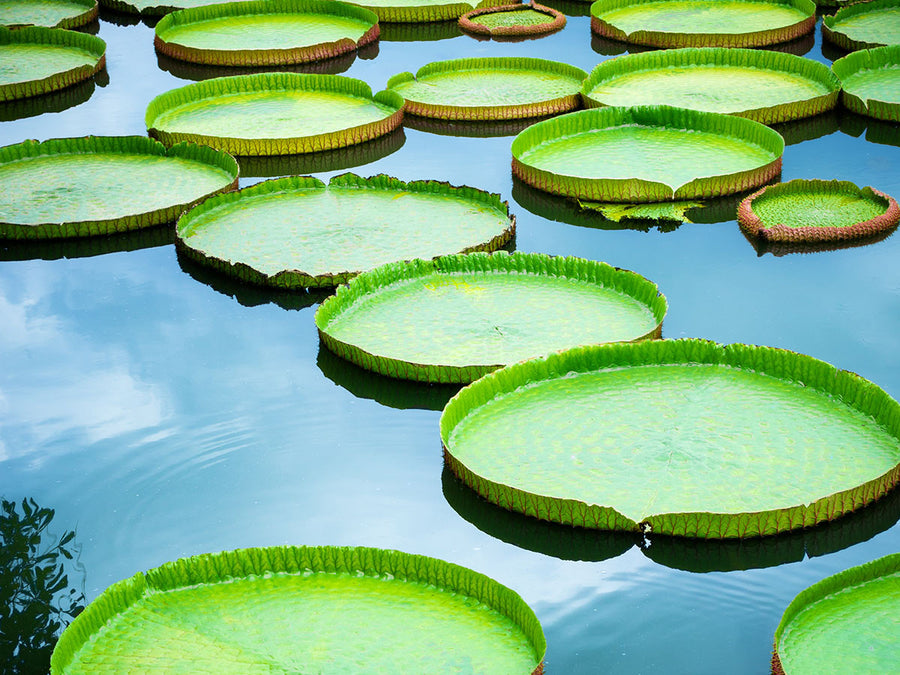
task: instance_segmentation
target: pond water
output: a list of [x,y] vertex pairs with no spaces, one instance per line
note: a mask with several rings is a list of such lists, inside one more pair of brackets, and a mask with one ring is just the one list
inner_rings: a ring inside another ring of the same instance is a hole
[[[652,540],[640,548],[632,537],[570,530],[513,516],[482,503],[444,471],[438,428],[439,410],[454,389],[403,383],[363,373],[320,348],[312,317],[321,294],[270,293],[229,283],[178,259],[168,227],[96,244],[80,242],[39,247],[0,245],[0,495],[13,501],[28,497],[56,511],[56,531],[75,530],[80,556],[70,580],[90,601],[116,580],[183,556],[240,547],[292,544],[367,545],[434,556],[478,570],[517,590],[535,610],[546,632],[548,673],[767,673],[774,630],[785,607],[799,591],[831,573],[900,550],[898,494],[852,518],[799,535],[725,544]],[[636,271],[658,283],[670,302],[663,335],[771,345],[805,353],[861,374],[900,399],[900,237],[829,252],[761,254],[740,234],[731,204],[677,228],[623,228],[512,181],[510,135],[477,136],[507,130],[459,125],[442,128],[415,122],[368,149],[278,165],[253,162],[255,174],[309,173],[325,179],[350,167],[364,176],[385,172],[405,180],[429,178],[500,192],[518,219],[517,250],[584,256]],[[144,110],[155,95],[188,82],[193,70],[156,57],[148,25],[116,25],[105,14],[98,33],[108,44],[108,84],[76,90],[46,103],[53,111],[12,120],[27,110],[0,108],[0,144],[65,136],[145,134]],[[338,66],[380,90],[390,76],[441,59],[514,54],[560,60],[588,71],[616,48],[592,39],[587,16],[570,16],[566,29],[554,35],[526,42],[477,41],[448,26],[384,30],[381,42]],[[900,128],[838,112],[782,129],[789,137],[782,177],[847,179],[900,197]],[[825,63],[818,26],[814,37],[791,47]],[[558,6],[570,14],[587,14],[588,3]]]

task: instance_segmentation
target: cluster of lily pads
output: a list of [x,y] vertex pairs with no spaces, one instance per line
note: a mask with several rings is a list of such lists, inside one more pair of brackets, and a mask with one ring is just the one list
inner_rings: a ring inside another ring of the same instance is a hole
[[[462,482],[494,505],[538,519],[586,528],[716,539],[770,536],[832,521],[882,498],[900,483],[900,405],[872,382],[807,356],[772,348],[691,339],[660,340],[667,302],[654,283],[632,272],[577,258],[498,252],[512,242],[516,221],[498,195],[432,181],[405,182],[386,176],[284,177],[236,191],[238,174],[250,158],[328,152],[384,138],[410,115],[445,120],[546,119],[527,126],[512,142],[512,173],[527,185],[592,207],[710,199],[760,188],[780,176],[784,139],[768,125],[823,113],[842,100],[851,111],[900,122],[900,48],[877,30],[897,14],[897,0],[849,7],[826,19],[827,38],[854,52],[831,67],[788,54],[747,49],[787,40],[814,30],[816,6],[809,0],[599,0],[591,6],[592,32],[619,41],[673,49],[618,57],[587,73],[569,65],[534,58],[446,60],[391,77],[384,92],[349,77],[278,72],[217,78],[164,92],[149,104],[145,119],[149,137],[32,140],[0,149],[0,238],[47,239],[102,235],[175,221],[179,254],[246,283],[285,289],[338,288],[316,311],[315,323],[327,348],[362,367],[397,379],[468,384],[442,411],[440,430],[447,466]],[[448,631],[460,637],[479,670],[540,673],[546,645],[537,618],[514,592],[474,572],[421,556],[370,549],[284,547],[228,552],[177,561],[112,586],[71,625],[53,655],[53,673],[93,673],[110,662],[142,669],[162,654],[171,667],[245,670],[247,649],[293,670],[319,668],[316,654],[398,671],[453,671],[453,652],[417,649],[412,663],[382,645],[407,639],[437,645]],[[339,56],[378,39],[380,22],[458,19],[472,33],[533,35],[561,27],[544,7],[439,2],[255,0],[190,7],[169,13],[155,26],[155,47],[163,55],[200,64],[237,66],[284,65]],[[898,203],[877,190],[835,181],[795,181],[761,188],[742,202],[736,217],[750,235],[780,242],[871,236],[897,226]],[[809,629],[824,611],[895,613],[899,579],[896,555],[826,581],[797,597],[776,633],[775,672],[813,672],[836,641]],[[81,13],[45,19],[53,27],[0,28],[0,53],[19,70],[0,85],[3,100],[35,96],[90,78],[104,67],[105,46],[100,39],[67,30],[97,10],[95,2],[65,0]],[[368,626],[383,603],[422,611],[399,611],[347,647],[330,622]],[[175,7],[123,0],[103,0],[117,10],[164,14]],[[131,210],[117,208],[126,183],[164,186],[152,193],[129,191]],[[303,643],[288,617],[304,622]],[[755,466],[776,467],[756,478]]]

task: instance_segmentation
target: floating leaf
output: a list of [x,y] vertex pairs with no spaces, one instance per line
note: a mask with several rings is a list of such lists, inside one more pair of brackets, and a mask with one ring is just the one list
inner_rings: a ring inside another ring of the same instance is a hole
[[847,51],[851,51],[889,45],[900,45],[900,0],[874,0],[869,2],[852,4],[841,8],[833,15],[825,15],[823,19],[822,32],[824,37]]
[[831,67],[842,83],[842,101],[847,108],[856,113],[891,122],[900,122],[900,45],[888,46],[854,52],[834,62]]
[[85,25],[97,19],[99,11],[97,0],[0,0],[0,26],[18,26],[31,25],[51,28],[74,29]]
[[530,1],[528,5],[514,4],[478,9],[468,12],[459,18],[459,25],[463,30],[476,35],[486,35],[498,37],[536,36],[558,31],[566,25],[566,17],[562,12]]

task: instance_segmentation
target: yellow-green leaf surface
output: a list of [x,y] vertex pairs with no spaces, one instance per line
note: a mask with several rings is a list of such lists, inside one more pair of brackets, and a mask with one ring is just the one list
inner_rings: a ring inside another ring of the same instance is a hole
[[583,87],[584,96],[592,105],[625,106],[661,104],[706,111],[741,115],[769,124],[821,113],[835,107],[841,84],[826,65],[789,54],[760,50],[725,48],[689,48],[640,53],[618,57],[600,64],[592,72]]
[[54,651],[50,671],[56,675],[119,673],[355,673],[395,672],[529,674],[539,669],[546,643],[535,615],[513,591],[480,574],[439,560],[378,549],[282,547],[236,551],[179,560],[116,584],[108,589],[71,624]]
[[500,198],[471,188],[452,188],[444,184],[425,182],[407,184],[381,175],[367,180],[348,174],[333,178],[329,186],[310,178],[277,179],[205,202],[178,222],[177,234],[186,251],[205,262],[253,282],[278,286],[306,286],[335,285],[358,273],[392,261],[431,257],[471,250],[496,250],[512,236],[514,227]]
[[842,98],[844,104],[854,112],[894,122],[900,122],[900,44],[881,47],[854,52],[832,63],[832,69],[842,82]]
[[847,673],[886,673],[895,671],[900,657],[900,554],[894,554],[844,571],[827,578],[802,592],[789,606],[776,633],[777,658],[785,675],[814,675],[831,671],[836,663]]
[[[390,264],[357,277],[319,308],[315,321],[327,345],[348,359],[376,372],[418,380],[469,381],[503,364],[573,346],[644,338],[658,333],[665,310],[665,300],[659,296],[656,286],[637,274],[592,261],[573,258],[555,258],[538,254],[473,254]],[[460,369],[471,373],[448,372]]]
[[540,12],[526,7],[520,10],[485,13],[471,18],[471,22],[491,28],[519,26],[535,26],[550,23],[554,20],[553,16],[545,12]]
[[62,139],[40,143],[29,141],[0,149],[0,236],[16,238],[39,238],[90,235],[148,226],[172,220],[191,204],[208,195],[229,188],[237,180],[237,165],[232,158],[207,148],[181,146],[167,151],[161,144],[143,137],[90,137],[75,139]]
[[82,25],[95,18],[97,11],[97,4],[95,0],[0,0],[0,25],[6,26],[17,25],[32,25],[50,27],[70,28]]
[[806,181],[804,190],[778,190],[770,188],[752,202],[753,211],[762,221],[765,227],[784,225],[788,227],[814,227],[845,228],[884,215],[887,210],[887,200],[876,195],[871,190],[847,189],[837,189],[827,181],[818,182]]
[[[724,347],[696,339],[608,345],[576,349],[498,370],[461,391],[445,408],[441,423],[442,438],[458,475],[491,501],[550,520],[579,524],[588,509],[609,508],[634,524],[645,520],[656,531],[693,536],[750,536],[787,530],[815,523],[805,507],[844,491],[866,490],[870,500],[896,482],[900,458],[900,406],[872,384],[802,355],[766,348],[733,345]],[[820,517],[836,517],[847,504],[835,496],[835,504],[823,504]],[[880,414],[874,420],[870,407]]]
[[833,16],[824,16],[823,21],[823,34],[844,48],[855,49],[886,45],[900,45],[900,2],[896,0],[876,0],[872,2],[858,3],[842,8]]

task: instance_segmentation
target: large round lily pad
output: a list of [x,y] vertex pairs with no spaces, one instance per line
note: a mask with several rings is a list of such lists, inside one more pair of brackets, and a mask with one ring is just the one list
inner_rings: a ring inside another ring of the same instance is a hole
[[566,25],[566,17],[561,11],[531,2],[527,4],[513,4],[477,9],[460,16],[459,24],[462,29],[471,34],[504,38],[509,37],[526,37],[537,36],[557,31]]
[[335,75],[311,75],[281,72],[219,78],[192,84],[163,93],[152,100],[147,109],[145,119],[150,135],[169,145],[181,141],[192,141],[207,144],[237,155],[284,155],[329,150],[371,140],[392,131],[402,123],[403,99],[394,92],[382,91],[373,96],[370,86],[361,80]]
[[842,101],[847,108],[856,113],[892,122],[900,122],[900,44],[854,52],[832,63],[832,69],[842,83]]
[[224,66],[263,66],[293,64],[332,58],[355,50],[376,40],[379,34],[377,16],[365,9],[333,0],[258,0],[220,5],[211,5],[174,12],[165,16],[156,26],[154,43],[157,51],[171,57],[195,63]]
[[145,137],[94,137],[59,139],[42,142],[29,141],[0,148],[0,237],[15,239],[54,238],[99,235],[146,227],[173,221],[190,206],[208,196],[237,186],[238,166],[233,157],[206,147],[183,143],[168,149],[161,144]]
[[849,51],[889,45],[900,45],[900,0],[875,0],[868,2],[852,4],[838,10],[836,14],[823,16],[822,34],[826,39]]
[[815,3],[810,0],[598,0],[591,5],[591,29],[599,36],[633,44],[667,48],[676,47],[757,47],[792,40],[813,31],[815,24]]
[[452,0],[359,0],[352,3],[370,10],[376,14],[381,22],[396,23],[424,23],[456,20],[462,15],[476,8],[507,4],[510,0]]
[[801,592],[788,606],[776,631],[772,666],[775,675],[812,675],[832,671],[838,663],[841,670],[850,673],[894,673],[900,658],[900,552],[858,566],[853,567],[823,580]]
[[443,183],[424,181],[406,183],[383,175],[364,179],[351,173],[332,178],[328,186],[311,177],[290,177],[267,181],[233,193],[210,199],[183,216],[177,224],[177,244],[191,258],[249,282],[283,288],[329,286],[340,284],[361,272],[394,261],[480,250],[493,251],[507,243],[514,234],[515,225],[500,197],[472,188],[455,188]]
[[546,520],[600,529],[621,529],[704,538],[728,538],[766,535],[811,526],[857,509],[887,493],[900,482],[900,405],[872,383],[813,358],[773,348],[689,340],[623,343],[577,348],[499,369],[465,388],[446,406],[441,419],[441,435],[449,468],[480,495],[500,506]]
[[222,674],[367,672],[428,673],[474,672],[487,674],[540,673],[547,643],[535,614],[514,591],[477,572],[441,560],[389,550],[342,547],[281,547],[238,550],[181,559],[113,584],[68,626],[55,648],[50,663],[52,675],[123,673],[218,673]]
[[788,54],[766,50],[731,48],[687,48],[631,54],[608,60],[595,67],[581,89],[586,107],[651,105],[661,104],[719,113],[734,114],[767,124],[772,124],[819,114],[836,107],[840,91],[840,82],[827,66],[818,62]]
[[436,62],[422,67],[415,75],[409,72],[398,74],[388,80],[388,89],[405,98],[405,111],[419,116],[458,120],[490,120],[523,118],[567,112],[581,106],[579,91],[587,73],[576,67],[557,62],[533,58],[503,57],[487,57]]
[[53,28],[73,29],[87,24],[97,19],[99,11],[97,0],[0,0],[0,26],[17,26],[32,25]]
[[569,257],[552,257],[540,254],[475,253],[386,265],[359,275],[318,308],[315,320],[324,344],[335,353],[367,369],[398,378],[435,382],[469,382],[507,363],[578,345],[659,337],[667,303],[654,284],[639,275],[598,262]]
[[734,116],[662,106],[645,106],[629,108],[609,107],[575,112],[533,124],[517,135],[512,144],[513,173],[528,184],[551,193],[599,202],[655,202],[714,197],[746,190],[768,182],[780,173],[784,141],[778,133],[757,122]]
[[0,26],[0,102],[40,95],[84,81],[93,76],[105,66],[106,43],[97,37],[73,31],[32,26],[13,30]]
[[769,241],[786,242],[806,242],[837,241],[867,237],[895,228],[900,220],[900,208],[893,198],[869,187],[860,188],[848,181],[798,180],[768,186],[745,198],[738,209],[738,222],[745,232]]

